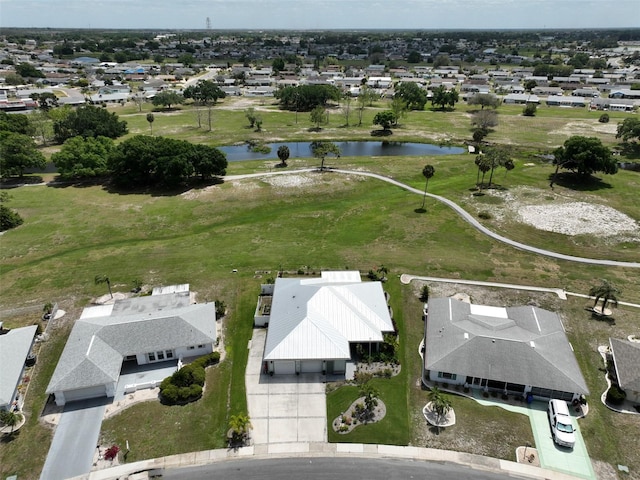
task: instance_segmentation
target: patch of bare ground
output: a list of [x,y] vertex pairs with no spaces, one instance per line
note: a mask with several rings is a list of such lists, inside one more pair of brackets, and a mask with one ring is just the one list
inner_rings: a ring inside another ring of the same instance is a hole
[[587,136],[592,135],[595,133],[599,133],[615,135],[617,130],[617,123],[600,123],[595,120],[591,121],[586,121],[582,121],[568,122],[563,128],[550,131],[549,134],[558,135],[565,137],[569,137],[575,135],[580,135]]
[[[607,205],[599,203],[597,199],[582,194],[580,199],[536,188],[523,186],[505,190],[488,190],[484,193],[500,201],[490,205],[492,218],[499,224],[513,222],[525,224],[540,230],[571,236],[588,235],[613,241],[640,242],[640,223],[627,215]],[[488,205],[471,203],[478,211],[486,209]]]

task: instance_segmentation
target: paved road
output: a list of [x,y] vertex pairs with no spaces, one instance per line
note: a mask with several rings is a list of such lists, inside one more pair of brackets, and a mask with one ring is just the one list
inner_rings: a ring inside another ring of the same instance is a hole
[[341,458],[337,462],[335,458],[289,458],[285,459],[261,460],[245,460],[225,462],[199,467],[165,470],[162,479],[208,480],[212,478],[223,478],[227,480],[244,480],[248,479],[277,480],[297,479],[314,480],[342,479],[354,478],[376,480],[393,480],[426,478],[436,480],[457,480],[461,479],[478,480],[509,479],[510,475],[473,469],[468,467],[449,463],[419,462],[395,459]]

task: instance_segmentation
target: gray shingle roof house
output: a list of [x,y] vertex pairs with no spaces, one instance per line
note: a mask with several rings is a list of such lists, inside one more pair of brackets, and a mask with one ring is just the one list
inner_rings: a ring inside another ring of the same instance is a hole
[[114,396],[123,361],[135,361],[139,365],[171,360],[177,361],[181,357],[201,355],[212,352],[216,338],[215,303],[191,304],[189,291],[118,300],[113,304],[86,308],[73,328],[46,392],[55,395],[56,404],[63,405],[69,401],[106,396]]
[[610,347],[620,388],[627,394],[627,400],[640,403],[640,343],[617,339],[609,338]]
[[0,410],[11,410],[19,405],[19,398],[18,387],[22,381],[26,359],[31,350],[37,330],[37,326],[29,326],[27,327],[12,329],[0,335]]
[[559,315],[534,306],[498,307],[470,304],[451,298],[431,298],[428,303],[428,312],[425,331],[425,347],[423,380],[428,381],[437,381],[502,392],[524,395],[530,394],[535,398],[543,399],[558,398],[570,401],[589,392],[565,333]]
[[286,374],[310,372],[344,373],[347,361],[351,359],[351,346],[358,343],[375,345],[383,341],[384,334],[395,331],[381,282],[362,282],[358,271],[342,271],[338,272],[322,272],[322,278],[278,278],[275,283],[269,318],[256,316],[256,321],[268,322],[268,331],[263,359],[269,372]]

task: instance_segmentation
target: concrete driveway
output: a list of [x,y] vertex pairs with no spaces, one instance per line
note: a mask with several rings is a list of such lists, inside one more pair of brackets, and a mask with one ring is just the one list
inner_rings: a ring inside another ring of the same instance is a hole
[[530,421],[542,467],[585,478],[596,479],[594,471],[576,418],[572,416],[572,423],[575,430],[576,441],[573,449],[557,446],[553,440],[546,410],[546,404],[539,402],[535,402],[529,410]]
[[66,405],[60,418],[40,478],[44,480],[58,480],[87,474],[91,469],[100,431],[102,421],[107,404],[111,403],[111,399],[103,398],[74,402]]
[[278,375],[271,376],[262,373],[262,360],[266,336],[266,329],[254,329],[253,336],[250,346],[249,358],[246,373],[247,402],[252,426],[252,437],[254,445],[267,444],[276,444],[300,442],[327,442],[326,402],[324,376],[320,374]]
[[529,417],[537,451],[539,456],[541,467],[547,469],[569,474],[574,476],[591,479],[597,479],[576,418],[572,416],[572,422],[575,430],[576,442],[573,449],[566,448],[557,446],[553,441],[546,411],[547,402],[535,401],[529,405],[512,405],[477,397],[474,391],[474,398],[478,403],[488,406],[496,406],[514,412],[526,415]]

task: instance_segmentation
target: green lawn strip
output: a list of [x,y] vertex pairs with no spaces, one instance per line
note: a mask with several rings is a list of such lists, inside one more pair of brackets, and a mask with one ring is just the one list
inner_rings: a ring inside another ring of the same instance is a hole
[[72,322],[61,323],[61,327],[52,328],[49,340],[40,344],[37,350],[37,364],[31,371],[31,378],[23,410],[26,417],[26,424],[11,436],[3,435],[0,439],[0,475],[4,478],[11,475],[16,475],[20,478],[38,478],[44,464],[53,435],[52,427],[43,424],[39,419],[49,395],[44,393],[64,347]]

